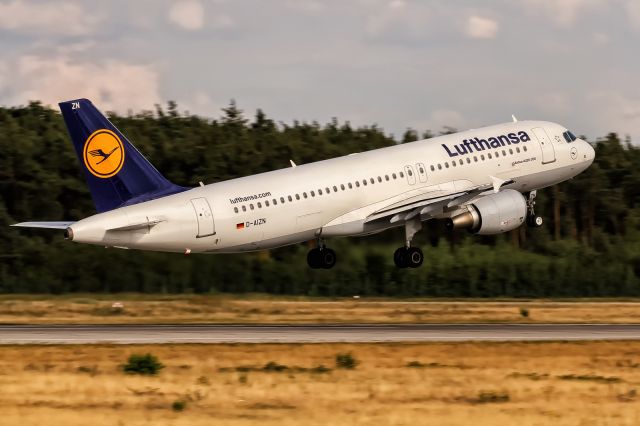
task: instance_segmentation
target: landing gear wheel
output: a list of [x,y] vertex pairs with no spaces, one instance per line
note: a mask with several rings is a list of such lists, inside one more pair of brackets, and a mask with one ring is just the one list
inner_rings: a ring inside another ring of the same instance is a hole
[[406,267],[415,268],[421,266],[424,260],[424,256],[422,250],[417,247],[399,247],[394,253],[394,261],[395,265],[399,268],[408,268]]
[[542,217],[533,215],[531,215],[527,217],[527,225],[532,228],[539,227],[543,225],[544,221]]
[[408,255],[407,251],[408,251],[406,247],[399,247],[394,253],[394,262],[397,268],[404,268],[408,267],[407,261]]
[[331,269],[335,264],[337,259],[335,251],[331,249],[327,248],[312,248],[308,253],[307,258],[307,262],[310,268],[315,269]]
[[411,247],[407,249],[407,259],[406,257],[407,266],[413,268],[417,268],[422,265],[423,261],[424,261],[424,257],[423,253],[421,249],[417,247]]
[[317,248],[313,248],[308,252],[307,257],[307,262],[309,267],[313,269],[317,269],[321,267],[320,250]]

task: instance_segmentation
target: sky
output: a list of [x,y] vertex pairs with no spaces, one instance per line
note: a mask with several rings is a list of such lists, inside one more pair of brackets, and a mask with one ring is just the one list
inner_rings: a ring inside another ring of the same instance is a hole
[[154,105],[176,100],[180,110],[216,119],[233,98],[249,118],[260,108],[277,122],[308,121],[328,122],[334,117],[358,126],[375,124],[399,139],[406,129],[441,131],[447,125],[461,130],[510,121],[513,113],[519,118],[555,121],[592,140],[614,131],[640,145],[640,0],[496,0],[492,1],[332,0],[142,0],[78,1],[0,0],[0,105],[19,106],[36,99],[54,107],[59,101],[87,97],[101,109],[124,114],[155,109]]

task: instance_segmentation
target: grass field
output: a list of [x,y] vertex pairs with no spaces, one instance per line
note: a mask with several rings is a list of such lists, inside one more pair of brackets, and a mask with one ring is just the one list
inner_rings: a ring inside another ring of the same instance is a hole
[[[122,295],[82,296],[20,296],[8,295],[0,296],[0,324],[63,324],[84,323],[89,324],[110,323],[233,323],[256,324],[353,323],[598,323],[640,323],[640,300],[616,301],[577,300],[571,301],[519,300],[491,301],[447,301],[428,299],[418,299],[412,300],[279,298],[256,295],[243,296],[215,295],[200,296],[190,295],[162,296],[126,294]],[[122,302],[122,307],[113,307],[114,302]]]
[[[636,425],[640,423],[640,342],[468,343],[390,344],[97,346],[7,346],[0,349],[0,408],[2,425],[38,426],[58,424],[67,426],[84,425],[284,425],[411,425],[422,424],[445,425]],[[125,375],[119,368],[131,353],[154,353],[167,366],[155,377]],[[360,363],[352,370],[335,368],[335,355],[339,353],[350,353]]]

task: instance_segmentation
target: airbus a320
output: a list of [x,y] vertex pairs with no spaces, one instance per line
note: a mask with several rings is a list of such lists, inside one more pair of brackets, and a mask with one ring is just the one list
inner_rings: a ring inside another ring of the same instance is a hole
[[542,218],[534,212],[536,191],[574,177],[589,167],[594,160],[594,148],[562,125],[545,121],[517,121],[461,132],[297,166],[293,163],[287,168],[191,188],[179,186],[167,180],[88,99],[76,99],[59,105],[98,213],[78,221],[50,222],[22,222],[12,226],[61,229],[68,240],[110,247],[184,253],[231,253],[255,251],[315,240],[317,245],[307,253],[307,263],[312,268],[332,269],[337,259],[336,253],[325,244],[329,238],[374,234],[396,226],[405,228],[405,239],[393,255],[395,265],[400,268],[417,268],[423,263],[423,252],[412,244],[413,237],[427,220],[445,220],[450,228],[464,228],[481,235],[504,233],[525,225],[536,227],[542,225]]

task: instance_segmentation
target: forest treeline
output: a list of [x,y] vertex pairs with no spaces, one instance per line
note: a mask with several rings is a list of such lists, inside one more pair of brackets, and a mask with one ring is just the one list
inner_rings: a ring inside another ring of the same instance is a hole
[[[424,249],[425,263],[420,269],[395,269],[391,256],[403,240],[403,230],[392,230],[372,237],[331,240],[340,260],[333,270],[310,270],[306,264],[307,245],[302,244],[266,252],[232,255],[182,255],[111,249],[65,242],[60,232],[10,229],[9,224],[27,220],[78,220],[95,212],[60,113],[34,102],[25,107],[0,108],[0,293],[121,292],[259,292],[332,296],[357,295],[464,297],[553,297],[640,296],[640,149],[613,132],[595,141],[596,160],[588,170],[572,180],[539,192],[536,211],[547,219],[543,228],[534,229],[523,228],[500,236],[480,237],[461,232],[448,233],[438,221],[429,221],[413,241]],[[274,121],[260,111],[248,118],[232,102],[215,121],[180,112],[174,102],[166,107],[125,117],[111,114],[112,121],[167,178],[180,185],[195,186],[200,181],[210,183],[289,166],[290,159],[299,164],[416,140],[419,134],[409,129],[398,142],[375,126],[356,128],[335,119],[328,124],[292,122],[288,124]],[[420,137],[431,137],[434,133],[426,131]]]

